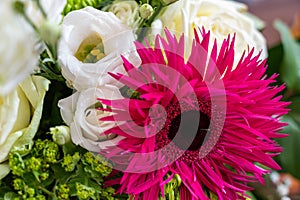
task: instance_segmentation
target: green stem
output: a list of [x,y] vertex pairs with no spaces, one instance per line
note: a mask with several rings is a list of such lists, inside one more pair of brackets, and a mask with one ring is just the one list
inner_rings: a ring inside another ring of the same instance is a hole
[[38,186],[38,190],[39,189],[48,195],[52,197],[56,196],[54,194],[54,193],[51,192],[45,188],[41,187],[43,186]]
[[40,10],[43,16],[43,17],[47,18],[47,15],[45,11],[40,2],[40,0],[36,0],[37,2],[38,7]]
[[31,19],[24,13],[23,16],[25,19],[34,30],[37,34],[39,33],[38,29]]
[[140,30],[137,34],[138,35],[138,39],[136,39],[140,42],[142,42],[146,35],[149,29],[149,28],[154,20],[160,12],[161,11],[163,7],[162,4],[159,4],[159,5],[153,14],[150,18],[149,20],[142,21],[141,25]]

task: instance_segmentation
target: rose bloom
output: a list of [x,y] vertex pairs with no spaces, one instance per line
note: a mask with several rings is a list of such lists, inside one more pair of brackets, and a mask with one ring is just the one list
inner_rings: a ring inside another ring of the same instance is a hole
[[115,1],[109,6],[108,11],[114,13],[122,22],[126,24],[130,27],[133,28],[137,28],[138,24],[139,16],[139,6],[136,1],[132,0],[123,1],[121,0],[119,1]]
[[235,63],[237,64],[238,60],[246,49],[246,52],[253,47],[255,47],[255,54],[258,54],[259,51],[263,50],[261,58],[267,58],[267,50],[265,38],[263,36],[255,27],[255,22],[249,17],[245,15],[247,8],[244,4],[236,2],[224,0],[181,0],[170,5],[159,19],[163,21],[163,26],[165,26],[178,37],[183,33],[189,38],[193,38],[194,32],[194,28],[198,26],[201,28],[203,27],[211,33],[211,42],[212,44],[215,37],[220,48],[223,40],[227,38],[229,33],[230,35],[236,34],[235,45]]
[[134,35],[131,29],[130,29],[117,18],[113,13],[100,11],[91,7],[87,7],[83,9],[71,12],[63,19],[62,26],[62,38],[58,49],[59,55],[59,59],[62,65],[62,73],[72,87],[79,91],[89,88],[117,83],[117,81],[110,77],[106,72],[125,72],[122,66],[123,62],[120,55],[124,56],[138,66],[140,62],[140,59],[134,51],[134,47],[133,43],[134,39]]
[[122,98],[118,88],[114,86],[107,85],[99,88],[90,88],[86,90],[79,92],[74,93],[73,95],[64,99],[60,100],[58,104],[61,110],[61,114],[63,119],[70,128],[72,142],[79,145],[88,150],[94,152],[98,152],[105,147],[115,145],[121,140],[121,136],[115,137],[113,135],[103,135],[103,132],[117,125],[114,123],[102,121],[98,119],[111,115],[111,113],[109,112],[99,110],[97,109],[102,107],[97,100],[98,97],[111,99],[115,99]]
[[1,0],[0,5],[0,27],[1,25],[0,34],[0,95],[4,95],[7,94],[16,87],[19,82],[20,82],[33,71],[36,66],[38,59],[38,53],[35,49],[37,39],[33,31],[23,18],[13,11],[11,1],[5,0]]
[[49,81],[43,77],[37,76],[29,76],[12,91],[8,94],[4,96],[0,96],[0,163],[6,160],[8,155],[11,150],[18,151],[22,154],[26,154],[30,150],[33,143],[32,140],[38,128],[42,113],[43,101],[45,94],[48,89]]

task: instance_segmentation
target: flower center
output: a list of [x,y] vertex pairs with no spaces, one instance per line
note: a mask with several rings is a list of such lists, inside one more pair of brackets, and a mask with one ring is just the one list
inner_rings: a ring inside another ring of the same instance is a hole
[[95,63],[100,60],[106,56],[104,52],[104,47],[103,42],[101,36],[97,33],[93,33],[82,41],[80,45],[75,54],[75,57],[79,60],[85,63]]
[[210,123],[209,117],[205,114],[203,112],[194,110],[189,110],[191,111],[186,111],[176,116],[171,122],[171,124],[168,135],[168,139],[172,141],[177,147],[183,150],[187,150],[194,151],[200,149],[204,141],[205,137],[207,134]]

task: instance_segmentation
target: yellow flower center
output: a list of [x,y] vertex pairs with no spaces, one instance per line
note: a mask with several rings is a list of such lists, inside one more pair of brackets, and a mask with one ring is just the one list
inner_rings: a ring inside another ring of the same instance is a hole
[[93,33],[82,41],[80,45],[75,54],[75,57],[79,60],[85,63],[95,63],[100,60],[106,56],[104,52],[104,47],[103,42],[101,36],[97,33]]

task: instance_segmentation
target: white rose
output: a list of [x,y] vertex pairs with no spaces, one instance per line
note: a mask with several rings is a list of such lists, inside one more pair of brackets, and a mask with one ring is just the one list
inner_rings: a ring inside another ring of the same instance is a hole
[[38,53],[35,49],[35,45],[37,40],[36,36],[30,26],[26,23],[24,19],[13,11],[12,6],[12,2],[7,0],[1,0],[0,3],[0,27],[1,25],[0,34],[0,95],[4,95],[7,94],[15,88],[19,82],[20,82],[33,71],[36,66],[38,59]]
[[[76,90],[80,91],[88,88],[105,85],[109,83],[112,84],[120,85],[120,83],[107,74],[108,72],[121,73],[125,73],[121,56],[122,54],[132,63],[137,67],[141,61],[134,50],[134,35],[131,29],[130,29],[119,20],[114,14],[97,10],[91,7],[87,7],[83,9],[71,12],[63,19],[62,28],[62,38],[58,48],[59,55],[59,59],[62,65],[62,74]],[[85,62],[83,58],[90,58],[86,55],[97,58],[96,63],[89,62]],[[99,47],[99,49],[94,49]]]
[[0,96],[0,163],[6,160],[9,152],[13,150],[13,151],[17,151],[22,154],[26,154],[30,150],[33,143],[32,140],[38,128],[42,113],[43,101],[45,94],[48,89],[49,81],[43,77],[35,76],[29,76],[14,90],[9,94],[4,96]]
[[[194,28],[203,27],[211,32],[211,45],[216,37],[218,46],[220,49],[223,40],[227,38],[229,33],[230,35],[236,34],[235,45],[235,63],[237,63],[243,52],[255,47],[255,54],[263,50],[261,58],[267,58],[267,50],[265,38],[263,36],[255,27],[255,23],[251,18],[244,14],[247,10],[246,5],[232,1],[222,0],[181,0],[169,6],[160,18],[166,27],[177,36],[181,36],[182,33],[189,38],[194,38]],[[189,42],[188,49],[191,44]]]
[[121,0],[117,1],[114,1],[110,6],[108,10],[110,12],[114,13],[122,22],[126,24],[130,27],[135,28],[133,29],[137,28],[139,19],[139,6],[136,1],[132,0]]
[[98,120],[103,117],[109,116],[111,113],[105,111],[101,111],[96,108],[99,103],[96,98],[111,99],[118,99],[122,98],[118,88],[114,86],[105,85],[107,86],[100,88],[90,88],[86,90],[79,92],[74,93],[73,95],[64,99],[60,100],[58,104],[61,110],[61,114],[63,119],[70,128],[72,142],[79,145],[88,150],[94,152],[98,152],[106,147],[116,145],[122,138],[119,136],[115,137],[111,137],[103,134],[103,132],[115,126],[115,122],[103,121]]

